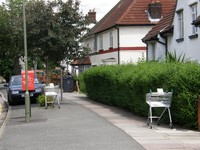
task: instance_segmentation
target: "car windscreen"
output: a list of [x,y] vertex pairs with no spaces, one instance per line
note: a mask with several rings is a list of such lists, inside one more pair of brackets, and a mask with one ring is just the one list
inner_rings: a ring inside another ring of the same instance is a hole
[[[19,77],[13,77],[11,80],[10,84],[13,85],[22,85],[22,80],[21,76]],[[38,79],[36,77],[34,81],[35,84],[39,84],[40,83]]]
[[14,77],[12,78],[10,83],[12,84],[10,85],[21,85],[22,83],[22,78],[20,77]]
[[38,79],[36,78],[35,77],[34,83],[36,84],[40,83]]

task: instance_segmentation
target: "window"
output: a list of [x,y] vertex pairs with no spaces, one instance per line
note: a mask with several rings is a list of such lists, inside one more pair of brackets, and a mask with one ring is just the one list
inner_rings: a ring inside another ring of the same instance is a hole
[[110,47],[113,47],[113,34],[114,33],[110,32]]
[[[195,19],[196,21],[197,15],[197,4],[193,4],[195,5],[191,5],[191,15],[192,19],[191,21],[192,23]],[[196,34],[197,32],[197,27],[194,26],[196,25],[192,25],[192,34]]]
[[101,34],[99,37],[99,48],[100,50],[103,49],[103,36]]
[[98,51],[97,50],[97,37],[95,35],[94,44],[94,52]]
[[184,38],[184,23],[183,14],[183,10],[177,12],[178,18],[178,27],[179,37],[177,38],[181,39]]

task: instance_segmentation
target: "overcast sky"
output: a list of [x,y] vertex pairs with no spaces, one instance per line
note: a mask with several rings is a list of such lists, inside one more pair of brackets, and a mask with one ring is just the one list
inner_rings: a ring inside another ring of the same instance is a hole
[[[121,0],[80,0],[81,2],[81,9],[83,10],[84,14],[88,14],[87,13],[91,8],[91,10],[95,9],[95,10],[97,14],[96,13],[97,21],[99,21],[111,8],[112,10],[112,6],[113,7]],[[5,0],[0,0],[0,4],[2,2],[5,2]]]
[[120,1],[118,0],[81,0],[81,6],[83,10],[84,13],[86,13],[91,9],[95,9],[97,18],[98,21],[110,10]]

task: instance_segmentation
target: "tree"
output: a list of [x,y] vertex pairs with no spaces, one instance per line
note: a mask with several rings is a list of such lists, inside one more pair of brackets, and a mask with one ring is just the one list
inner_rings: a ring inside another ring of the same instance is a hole
[[13,59],[15,55],[15,53],[11,50],[13,49],[12,44],[12,35],[10,31],[12,30],[9,17],[9,13],[5,6],[5,5],[0,6],[0,75],[2,75],[8,80],[10,76],[13,72],[13,65],[14,67]]
[[28,2],[26,6],[27,18],[28,45],[30,50],[35,54],[40,56],[41,60],[52,63],[59,63],[63,59],[67,57],[68,59],[72,59],[77,56],[78,52],[80,49],[80,40],[83,35],[83,33],[86,29],[86,20],[85,16],[81,13],[79,8],[80,4],[78,1],[70,0],[66,2],[63,2],[60,0],[52,2],[44,3],[44,1],[33,0]]
[[[77,0],[69,0],[66,2],[62,2],[62,0],[53,1],[53,2],[48,1],[46,4],[44,0],[29,0],[26,4],[26,10],[27,32],[27,42],[28,54],[29,62],[38,61],[44,62],[48,66],[55,66],[59,64],[61,60],[66,59],[71,60],[77,57],[80,52],[80,41],[83,34],[86,29],[86,18],[80,10],[80,2]],[[17,58],[24,55],[23,40],[23,27],[22,8],[22,4],[21,0],[8,0],[7,7],[4,8],[8,14],[6,18],[8,21],[11,29],[7,32],[10,34],[11,48],[12,56],[10,53],[9,56],[16,59],[13,60],[19,60]],[[18,62],[13,63],[18,65]]]
[[[27,4],[27,16],[29,16],[28,20],[28,30],[29,34],[28,39],[29,43],[33,49],[35,54],[37,51],[40,55],[40,60],[46,63],[47,69],[47,74],[49,66],[55,67],[55,64],[59,66],[60,61],[64,59],[71,60],[77,57],[80,50],[80,40],[83,34],[86,29],[86,20],[85,16],[81,13],[79,9],[80,3],[77,1],[70,0],[66,2],[63,2],[60,0],[52,2],[49,2],[45,5],[44,1],[29,1]],[[35,10],[38,14],[34,14]],[[31,16],[32,13],[34,16]]]
[[68,0],[66,3],[64,3],[60,0],[59,2],[60,6],[60,9],[58,15],[58,21],[60,25],[60,29],[59,33],[60,43],[59,42],[60,47],[59,47],[64,53],[65,54],[64,57],[66,57],[71,60],[72,59],[75,57],[77,57],[77,55],[80,49],[80,41],[82,37],[84,32],[87,28],[86,27],[86,18],[78,11],[80,11],[79,7],[80,5],[79,1]]
[[21,0],[7,0],[7,4],[2,5],[1,8],[1,15],[0,19],[1,25],[1,34],[0,32],[2,44],[1,42],[0,45],[2,54],[0,58],[1,63],[2,65],[1,70],[1,74],[8,79],[11,74],[19,74],[20,72],[20,67],[18,61],[19,57],[23,55],[23,31],[22,12],[22,5]]

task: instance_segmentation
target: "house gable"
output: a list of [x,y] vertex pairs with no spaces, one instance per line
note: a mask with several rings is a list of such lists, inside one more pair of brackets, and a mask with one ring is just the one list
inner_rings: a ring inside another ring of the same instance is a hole
[[111,64],[116,63],[114,64],[131,63],[136,63],[140,60],[145,60],[146,56],[146,46],[141,40],[158,21],[176,4],[176,0],[159,0],[161,1],[155,0],[121,0],[92,28],[87,38],[84,42],[83,45],[91,49],[90,58],[92,66],[97,66],[106,64]]
[[186,60],[195,61],[200,62],[199,47],[200,40],[199,36],[200,32],[200,28],[196,28],[200,26],[200,10],[199,12],[200,5],[200,1],[192,0],[191,1],[185,0],[177,0],[177,4],[174,10],[169,12],[157,25],[152,28],[153,29],[149,31],[149,33],[141,40],[147,44],[148,48],[147,54],[148,60],[154,60],[166,58],[166,55],[168,51],[172,53],[174,53],[178,56],[180,56],[184,54]]
[[[95,34],[109,29],[115,26],[124,25],[140,25],[138,26],[145,25],[155,25],[155,22],[151,22],[149,19],[148,14],[148,5],[150,1],[148,0],[121,0],[95,25],[91,32],[91,34]],[[175,5],[176,1],[177,0],[159,0],[159,1],[162,5],[162,15],[165,14]],[[154,3],[158,1],[152,0],[151,1],[151,3]]]

